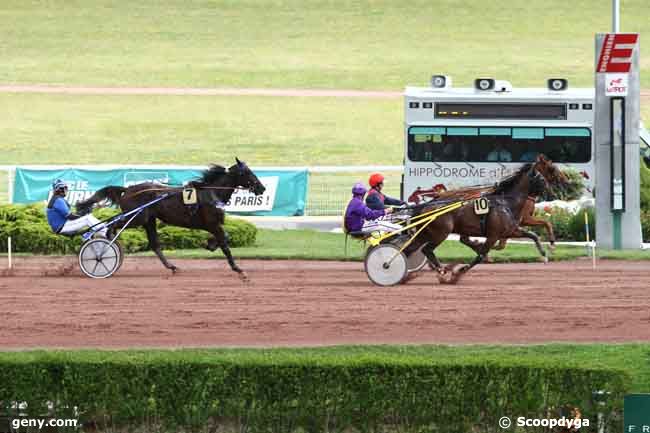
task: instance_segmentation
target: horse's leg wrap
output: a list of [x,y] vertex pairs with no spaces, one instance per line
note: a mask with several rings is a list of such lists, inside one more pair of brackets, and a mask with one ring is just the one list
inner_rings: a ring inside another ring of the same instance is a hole
[[162,252],[158,239],[156,228],[156,223],[155,219],[148,221],[144,226],[147,234],[148,240],[148,247],[153,250],[159,259],[166,268],[171,270],[176,273],[177,267],[170,263],[166,258]]
[[218,248],[218,244],[216,238],[212,237],[213,238],[208,239],[206,249],[207,249],[212,252],[213,251],[214,251]]
[[502,238],[501,240],[500,238],[498,245],[493,248],[496,250],[504,250],[507,244],[507,238]]
[[432,264],[435,268],[438,273],[444,273],[445,269],[444,268],[437,257],[434,252],[435,247],[428,243],[422,248],[422,252],[428,260],[430,264]]
[[241,273],[243,272],[237,265],[235,262],[230,250],[229,245],[225,244],[221,246],[222,253],[223,252],[226,257],[229,264],[232,270],[236,272]]
[[469,247],[478,254],[480,248],[482,244],[481,243],[477,241],[473,241],[466,235],[461,235],[460,238],[461,243]]
[[522,236],[530,239],[533,240],[540,254],[544,259],[545,262],[548,262],[548,256],[546,251],[541,244],[539,238],[539,236],[535,233],[531,231],[527,231],[521,230],[521,234]]
[[472,268],[478,264],[484,261],[486,257],[486,254],[480,253],[479,253],[468,266],[468,267],[464,269],[466,271]]
[[485,242],[480,245],[478,249],[477,255],[474,259],[470,264],[464,266],[459,272],[463,273],[468,271],[472,268],[478,264],[483,262],[487,259],[488,253],[492,247],[498,239],[488,237]]
[[548,222],[546,222],[546,229],[548,233],[549,239],[550,248],[553,249],[555,248],[555,243],[556,241],[554,233],[552,226],[552,224]]
[[243,270],[239,268],[235,262],[229,247],[228,242],[229,239],[227,234],[220,225],[212,230],[214,237],[208,241],[208,248],[213,247],[212,251],[218,246],[220,247],[230,266],[232,270],[240,274],[243,274]]

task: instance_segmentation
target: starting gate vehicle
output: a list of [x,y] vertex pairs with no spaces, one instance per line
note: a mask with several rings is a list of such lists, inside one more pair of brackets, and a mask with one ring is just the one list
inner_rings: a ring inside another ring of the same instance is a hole
[[[436,185],[451,189],[467,186],[492,183],[518,170],[522,164],[534,161],[537,154],[543,153],[562,168],[572,168],[583,174],[588,192],[594,187],[594,144],[592,139],[595,95],[593,88],[570,88],[566,79],[549,79],[545,88],[514,88],[508,82],[485,78],[476,79],[473,88],[453,88],[449,76],[436,75],[432,77],[431,87],[407,87],[404,94],[405,126],[405,149],[402,197],[407,200],[417,189],[429,189]],[[642,148],[647,151],[649,135],[641,128]]]

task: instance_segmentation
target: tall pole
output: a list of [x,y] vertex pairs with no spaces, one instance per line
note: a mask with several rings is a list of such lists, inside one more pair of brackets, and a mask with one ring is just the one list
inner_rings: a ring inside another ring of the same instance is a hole
[[[621,249],[622,228],[621,225],[622,217],[621,212],[617,211],[612,213],[613,233],[613,245],[614,249]],[[612,0],[612,33],[619,33],[620,27],[620,0]],[[618,112],[619,118],[621,118],[622,114]],[[613,135],[617,135],[615,131]],[[614,128],[613,124],[611,128]],[[611,158],[615,158],[612,155]],[[613,104],[612,107],[613,110]]]

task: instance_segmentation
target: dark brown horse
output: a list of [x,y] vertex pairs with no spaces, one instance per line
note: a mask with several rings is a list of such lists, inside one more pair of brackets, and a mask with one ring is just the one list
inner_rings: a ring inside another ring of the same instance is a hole
[[[480,194],[488,194],[494,192],[495,186],[475,186],[452,190],[448,190],[442,185],[437,185],[429,190],[419,190],[414,192],[408,200],[418,202],[420,199],[426,197],[436,200],[466,200],[470,197]],[[555,238],[552,226],[548,221],[534,217],[535,205],[537,195],[531,194],[527,198],[522,208],[520,216],[519,226],[544,226],[547,232],[550,244],[550,249],[554,249]],[[564,173],[554,165],[552,161],[542,154],[539,154],[532,168],[542,175],[549,185],[557,186],[561,188],[568,183],[568,179]],[[546,260],[548,260],[548,256],[537,237],[530,234],[533,232],[526,232],[529,238],[533,239],[540,254]],[[502,238],[494,248],[496,250],[501,250],[505,248],[508,238]],[[478,245],[469,239],[469,236],[464,236],[460,239],[466,244],[470,243]]]
[[[529,227],[540,226],[544,226],[547,232],[548,238],[550,243],[549,248],[555,249],[555,237],[551,223],[543,219],[534,217],[535,208],[535,204],[538,197],[534,195],[529,196],[522,209],[519,225]],[[550,185],[562,188],[570,182],[564,172],[556,167],[551,160],[544,155],[540,154],[537,158],[534,167],[547,181]],[[506,248],[507,238],[500,239],[498,246],[493,247],[496,251]],[[541,255],[547,260],[547,254],[538,241],[536,244]]]
[[[170,187],[152,183],[143,183],[126,188],[119,186],[109,186],[101,189],[88,199],[77,204],[77,210],[81,215],[90,212],[95,204],[106,200],[119,206],[123,212],[128,212],[150,202],[164,194],[169,194],[168,198],[143,209],[127,227],[145,227],[149,243],[148,248],[153,250],[165,267],[175,272],[178,268],[170,263],[162,253],[156,228],[158,219],[167,224],[188,228],[206,230],[214,236],[207,242],[207,250],[214,251],[218,246],[223,251],[231,268],[245,278],[245,274],[235,263],[228,245],[228,239],[223,227],[225,216],[224,205],[229,201],[235,189],[246,189],[260,196],[266,189],[246,164],[236,159],[237,163],[226,170],[223,166],[213,165],[204,172],[200,178],[183,187]],[[197,203],[192,205],[185,204],[182,195],[183,188],[195,187]],[[113,235],[111,232],[125,224],[128,219],[110,227],[109,236]]]
[[[536,168],[537,163],[523,165],[520,170],[500,182],[488,192],[478,194],[489,202],[489,212],[482,216],[475,213],[474,200],[467,200],[465,205],[456,210],[443,214],[429,224],[423,232],[419,234],[406,251],[415,251],[424,245],[422,250],[439,275],[442,282],[453,282],[470,269],[485,260],[489,251],[499,239],[514,237],[527,237],[539,243],[539,239],[535,233],[524,231],[519,226],[522,210],[529,196],[538,196],[547,188],[547,181],[551,179],[550,173],[540,171]],[[471,263],[449,272],[448,268],[443,266],[433,252],[451,233],[461,234],[461,242],[473,249],[477,255]],[[418,214],[426,212],[438,206],[439,202],[435,201],[420,207]],[[469,236],[486,237],[483,243],[470,241]]]

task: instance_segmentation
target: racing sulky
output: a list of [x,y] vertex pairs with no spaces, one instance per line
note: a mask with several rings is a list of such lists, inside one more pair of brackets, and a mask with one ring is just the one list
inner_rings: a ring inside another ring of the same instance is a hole
[[[127,188],[119,186],[108,186],[101,189],[88,199],[77,204],[77,210],[82,215],[92,211],[95,205],[106,202],[119,206],[124,213],[146,204],[165,194],[169,197],[145,208],[128,224],[128,228],[141,226],[145,229],[148,240],[148,248],[153,250],[164,266],[174,272],[179,269],[170,263],[163,254],[156,229],[158,220],[170,225],[207,231],[213,235],[208,241],[207,249],[211,251],[221,248],[232,270],[236,272],[246,281],[247,276],[234,261],[228,243],[228,237],[223,227],[225,219],[224,207],[236,189],[248,190],[257,196],[264,193],[265,187],[245,163],[236,158],[236,163],[227,169],[218,165],[212,165],[197,179],[190,182],[183,187],[173,187],[152,183],[144,183],[131,186]],[[194,188],[196,200],[194,204],[188,205],[182,192]],[[127,222],[122,222],[110,227],[109,237],[113,236],[115,231]]]

